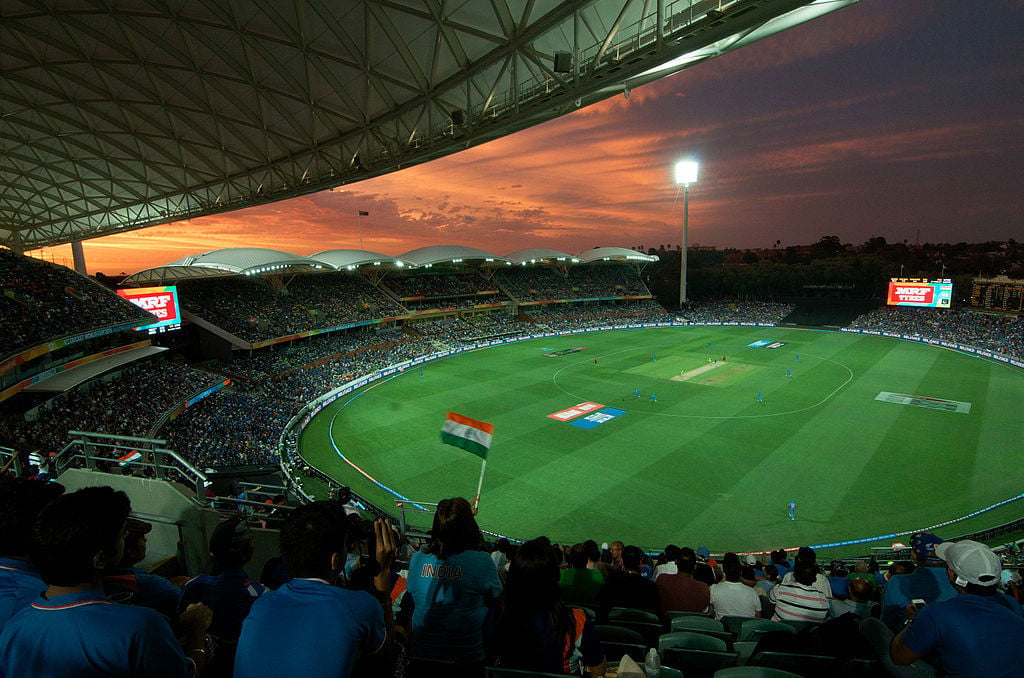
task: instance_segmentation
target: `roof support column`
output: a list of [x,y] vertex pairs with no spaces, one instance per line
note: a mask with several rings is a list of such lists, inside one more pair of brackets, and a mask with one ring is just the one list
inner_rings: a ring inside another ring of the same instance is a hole
[[88,276],[85,258],[83,243],[79,240],[71,243],[73,259],[73,266],[75,271],[84,276]]

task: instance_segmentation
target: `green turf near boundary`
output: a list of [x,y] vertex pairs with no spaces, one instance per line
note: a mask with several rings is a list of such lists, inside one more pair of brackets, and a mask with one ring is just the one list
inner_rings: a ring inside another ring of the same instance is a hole
[[[393,497],[337,459],[330,439],[368,474],[407,497],[424,501],[475,493],[480,459],[439,442],[439,430],[447,409],[496,424],[479,519],[484,528],[523,539],[544,533],[558,541],[617,539],[655,547],[671,542],[707,545],[716,550],[750,550],[871,536],[940,523],[1022,492],[1020,465],[1024,374],[1017,370],[947,350],[884,338],[797,330],[740,327],[631,330],[542,339],[474,352],[426,365],[421,378],[416,369],[341,399],[318,415],[300,439],[305,458],[380,505],[392,505]],[[625,415],[587,431],[545,416],[587,400],[628,411]],[[874,401],[881,390],[973,403],[968,415]],[[689,381],[674,380],[677,362],[726,354],[729,362]],[[541,348],[566,349],[576,345],[589,350],[546,358]],[[746,347],[760,338],[787,342],[780,349]],[[791,498],[798,503],[797,521],[788,521],[785,505]],[[703,384],[720,370],[731,372],[723,384]],[[764,392],[765,404],[756,403],[756,392]]]

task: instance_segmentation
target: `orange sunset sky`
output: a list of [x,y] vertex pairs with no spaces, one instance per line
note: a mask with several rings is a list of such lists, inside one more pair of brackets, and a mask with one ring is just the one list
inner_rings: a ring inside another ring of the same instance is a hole
[[[867,0],[682,73],[536,127],[434,162],[333,190],[246,210],[85,241],[88,272],[129,273],[211,249],[240,246],[266,247],[301,254],[336,248],[360,248],[396,255],[426,245],[465,243],[500,255],[535,246],[575,253],[596,246],[674,246],[680,242],[682,196],[672,180],[672,163],[685,155],[701,159],[701,178],[690,190],[690,242],[723,247],[764,247],[813,242],[827,234],[858,244],[877,234],[895,240],[946,242],[1024,238],[1021,180],[1024,164],[1024,0],[985,0],[986,12],[960,0]],[[71,265],[69,246],[29,253]]]

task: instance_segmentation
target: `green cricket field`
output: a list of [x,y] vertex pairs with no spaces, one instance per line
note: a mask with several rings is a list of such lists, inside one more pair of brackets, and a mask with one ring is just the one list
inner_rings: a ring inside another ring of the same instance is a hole
[[[301,435],[300,448],[305,459],[369,500],[392,511],[398,498],[422,502],[477,494],[482,458],[440,442],[439,432],[448,410],[495,425],[483,481],[478,520],[484,530],[518,539],[546,535],[556,542],[620,540],[656,550],[669,543],[741,551],[864,540],[886,545],[907,539],[900,532],[929,527],[948,537],[1020,517],[1020,500],[942,528],[944,524],[1021,494],[1024,483],[1024,370],[947,349],[881,337],[812,330],[745,327],[688,327],[607,331],[525,341],[441,359],[379,381],[340,398],[318,414]],[[410,524],[429,526],[430,513],[408,513]],[[789,520],[788,502],[796,502],[796,520]]]

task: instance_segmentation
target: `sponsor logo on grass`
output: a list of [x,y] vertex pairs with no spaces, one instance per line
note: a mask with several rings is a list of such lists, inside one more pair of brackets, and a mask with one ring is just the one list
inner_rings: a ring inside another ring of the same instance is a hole
[[769,340],[758,340],[748,345],[748,347],[753,348],[758,348],[766,346],[772,342]]
[[542,354],[546,357],[556,357],[571,354],[582,351],[587,349],[583,347],[573,347],[571,348],[557,350],[549,352]]
[[955,401],[929,397],[900,394],[888,392],[880,392],[875,400],[891,403],[966,414],[970,412],[972,404],[968,402]]
[[785,346],[785,342],[772,342],[765,347],[768,349],[777,349],[782,347]]
[[564,410],[547,415],[547,417],[562,421],[567,421],[601,408],[603,405],[591,402],[585,402]]
[[607,408],[596,412],[595,412],[583,418],[570,422],[574,426],[585,429],[591,429],[614,419],[625,414],[626,411],[614,408]]

